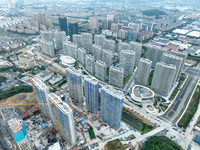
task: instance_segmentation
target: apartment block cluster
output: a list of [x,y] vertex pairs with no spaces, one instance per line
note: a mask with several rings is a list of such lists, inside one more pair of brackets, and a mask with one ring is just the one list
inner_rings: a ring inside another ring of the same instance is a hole
[[3,50],[10,51],[23,46],[32,42],[31,39],[34,37],[30,36],[28,37],[13,35],[0,35],[0,43],[1,43],[0,47],[0,51]]
[[[72,67],[68,67],[66,70],[66,74],[70,98],[79,106],[81,106],[85,103],[86,107],[92,111],[96,113],[100,112],[101,119],[111,126],[118,130],[121,125],[121,118],[122,114],[123,102],[124,97],[122,92],[114,89],[112,86],[103,86],[100,90],[99,82],[94,78],[88,76],[84,78],[84,82],[82,75],[79,71]],[[44,118],[51,120],[57,129],[57,122],[58,120],[61,135],[62,139],[68,143],[72,147],[76,145],[77,139],[78,136],[76,132],[73,113],[72,109],[67,103],[63,102],[59,96],[53,93],[50,93],[49,88],[44,82],[37,77],[32,78],[34,88],[38,103],[55,103],[55,111],[52,105],[41,105],[39,106]],[[3,107],[0,111],[3,118],[3,122],[0,127],[5,127],[9,130],[1,130],[1,132],[4,132],[7,138],[11,134],[20,149],[32,150],[33,146],[29,138],[29,134],[27,133],[26,126],[24,122],[15,111],[14,107]],[[84,87],[85,99],[83,96],[83,83]],[[55,118],[55,115],[57,115],[57,121]],[[99,93],[101,93],[101,99],[99,94]],[[101,100],[101,106],[99,105]]]
[[50,19],[45,16],[46,15],[42,13],[38,13],[38,15],[36,16],[31,17],[30,21],[29,19],[26,20],[25,18],[22,22],[12,26],[6,28],[6,30],[10,30],[14,32],[21,33],[31,34],[35,34],[41,31],[51,30],[50,31],[53,29],[53,25]]
[[166,48],[161,47],[153,45],[152,45],[148,47],[146,58],[147,59],[141,58],[139,62],[136,80],[139,84],[146,85],[150,84],[148,82],[149,76],[152,70],[154,69],[154,73],[151,85],[151,88],[160,94],[167,95],[170,91],[174,84],[175,85],[179,78],[184,65],[185,61],[187,57],[187,53],[171,50],[173,51],[168,51],[168,49]]
[[[133,41],[129,43],[120,42],[119,44],[118,53],[115,53],[116,48],[115,50],[116,44],[114,40],[112,40],[106,39],[104,35],[97,35],[99,34],[94,35],[94,45],[93,42],[93,35],[89,33],[84,33],[80,34],[74,34],[73,37],[73,43],[69,42],[64,42],[63,45],[64,54],[68,55],[80,61],[87,71],[101,80],[104,81],[109,78],[109,83],[115,86],[119,87],[123,87],[123,82],[125,74],[126,75],[131,75],[133,72],[134,66],[137,65],[140,58],[142,46],[140,43],[134,42]],[[113,65],[113,60],[116,55],[118,55],[119,59],[119,66]],[[109,77],[107,77],[108,75],[108,71],[109,73]]]
[[63,42],[65,42],[67,38],[66,35],[67,34],[63,31],[54,31],[56,32],[48,31],[42,31],[41,34],[40,44],[42,52],[49,56],[54,57],[56,53],[55,52],[55,48],[60,50],[63,49]]
[[[85,103],[88,108],[94,112],[98,112],[100,108],[100,117],[107,123],[111,126],[117,129],[121,128],[120,127],[123,104],[123,101],[124,97],[122,92],[115,89],[111,86],[106,85],[99,89],[99,81],[92,77],[87,76],[85,77],[84,78],[84,85],[85,99]],[[82,74],[77,70],[74,68],[70,67],[66,69],[67,80],[69,89],[69,94],[70,96],[74,101],[76,103],[79,105],[83,105],[84,101],[82,84],[83,84],[82,78]],[[101,98],[99,98],[99,91],[101,94]],[[100,102],[101,106],[99,107]]]
[[150,38],[153,37],[153,23],[151,23],[135,22],[127,23],[129,22],[119,23],[118,22],[119,18],[124,17],[124,13],[123,15],[119,15],[118,13],[116,14],[105,14],[103,19],[102,21],[102,17],[93,16],[89,18],[90,25],[90,29],[94,30],[98,30],[100,27],[103,31],[101,32],[107,36],[111,36],[116,37],[122,40],[132,41],[136,41],[136,39],[140,41],[142,41]]
[[[76,144],[75,126],[74,123],[73,112],[71,108],[67,104],[63,102],[62,106],[58,104],[62,102],[62,101],[60,97],[53,93],[51,93],[50,94],[49,89],[39,78],[35,77],[31,80],[33,80],[33,86],[35,90],[36,95],[39,103],[56,103],[55,105],[56,109],[56,113],[59,117],[58,118],[59,125],[62,136],[63,139],[68,142],[72,146]],[[58,125],[56,123],[54,111],[52,105],[40,105],[40,108],[44,116],[53,121],[56,126]]]

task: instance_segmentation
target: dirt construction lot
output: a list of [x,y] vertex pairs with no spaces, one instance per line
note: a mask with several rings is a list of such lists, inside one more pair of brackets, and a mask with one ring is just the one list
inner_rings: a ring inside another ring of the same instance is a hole
[[[34,94],[32,93],[20,93],[5,100],[1,100],[0,103],[0,108],[2,108],[8,106],[8,104],[18,104],[23,103],[21,104],[26,103],[35,103],[35,101]],[[22,105],[24,106],[14,106],[15,109],[18,114],[20,115],[24,113],[33,107],[34,106],[28,106]]]

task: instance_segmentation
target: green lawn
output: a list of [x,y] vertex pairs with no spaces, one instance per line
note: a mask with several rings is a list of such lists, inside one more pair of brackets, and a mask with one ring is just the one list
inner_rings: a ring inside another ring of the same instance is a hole
[[125,150],[124,146],[123,145],[120,141],[119,139],[115,139],[117,140],[109,141],[105,146],[105,150]]
[[123,84],[125,85],[127,83],[131,76],[130,75],[126,75],[128,76],[124,77]]
[[179,90],[179,89],[182,85],[184,82],[186,78],[186,76],[183,72],[180,77],[179,82],[177,86],[174,90],[169,99],[169,100],[173,100],[177,94]]
[[151,85],[153,77],[154,71],[155,70],[151,70],[151,71],[148,82],[149,84],[150,85]]
[[197,86],[197,87],[194,93],[187,109],[185,113],[182,117],[180,121],[178,122],[178,126],[181,127],[186,128],[194,115],[197,110],[199,102],[200,96],[200,86]]
[[89,134],[92,139],[96,138],[95,134],[92,127],[89,125],[89,129],[88,130]]

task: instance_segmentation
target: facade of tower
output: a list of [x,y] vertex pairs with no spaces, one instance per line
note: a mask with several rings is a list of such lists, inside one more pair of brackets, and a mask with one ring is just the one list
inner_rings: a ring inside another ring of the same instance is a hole
[[113,52],[105,49],[103,49],[102,52],[102,61],[104,61],[109,69],[110,65],[111,67],[113,63],[113,59],[114,55]]
[[100,45],[93,44],[92,46],[92,50],[93,52],[92,53],[95,59],[97,60],[101,60],[102,58],[102,49]]
[[144,85],[148,85],[148,81],[149,77],[151,71],[152,61],[148,60],[150,59],[141,58],[139,62],[138,67],[136,81],[137,82],[140,84]]
[[59,17],[59,24],[60,30],[65,32],[66,34],[67,36],[68,34],[68,29],[67,22],[67,18],[65,17]]
[[53,40],[54,36],[52,32],[53,31],[42,31],[40,35],[41,35],[41,39],[44,40],[49,41],[47,42],[52,42],[53,46],[54,44]]
[[157,92],[162,94],[167,95],[169,92],[172,86],[174,78],[176,71],[176,66],[175,66],[171,64],[167,64],[162,62],[158,62],[156,65],[154,73],[152,82],[151,87],[153,89]]
[[185,61],[187,57],[187,53],[182,52],[178,51],[176,51],[172,50],[171,53],[172,55],[176,55],[177,56],[183,58],[183,59],[180,69],[178,73],[179,76],[177,77],[179,77],[181,73],[184,66]]
[[[33,80],[33,85],[37,99],[39,103],[49,103],[47,96],[49,93],[49,89],[44,82],[42,82],[39,78],[35,77],[31,80]],[[41,105],[39,106],[43,114],[49,119],[51,119],[52,114],[50,112],[50,106],[48,105]]]
[[95,34],[94,37],[94,44],[102,46],[103,44],[104,39],[105,41],[105,35],[99,34]]
[[123,93],[120,91],[115,90],[115,89],[110,86],[105,86],[101,88],[101,104],[100,115],[103,120],[111,126],[117,129],[121,128],[120,127],[122,113],[123,103]]
[[120,58],[120,51],[124,49],[128,50],[129,48],[129,44],[124,42],[119,42],[118,49],[118,54]]
[[130,49],[130,50],[134,51],[136,55],[135,56],[135,64],[137,67],[141,56],[142,46],[142,44],[137,42],[136,42],[133,41],[129,43]]
[[95,79],[89,77],[85,77],[87,78],[84,78],[85,95],[86,106],[92,110],[94,112],[98,112],[99,106],[99,82]]
[[78,23],[77,22],[75,23],[69,23],[69,32],[70,40],[72,43],[73,39],[73,35],[75,34],[78,34]]
[[64,42],[63,45],[64,54],[70,56],[74,58],[77,58],[77,53],[78,49],[77,45],[76,45],[72,43],[67,41],[68,42]]
[[92,40],[93,42],[93,37],[91,33],[81,33],[81,46],[85,49],[87,49],[85,50],[89,53],[92,53],[92,42],[93,44]]
[[[66,141],[72,146],[74,146],[76,143],[75,127],[73,115],[73,111],[72,110],[67,103],[63,102],[60,97],[53,93],[49,93],[51,94],[48,94],[48,98],[51,104],[52,103],[62,103],[62,105],[58,104],[55,104],[56,112],[57,117],[61,134],[62,138]],[[55,126],[57,126],[56,120],[55,117],[54,110],[52,105],[50,105],[53,116],[52,120],[53,120]]]
[[180,70],[182,64],[183,58],[179,57],[178,56],[166,53],[164,53],[161,59],[161,62],[163,62],[167,64],[171,64],[176,66],[176,71],[175,76],[173,82],[173,84],[175,84],[177,79],[178,79],[178,78],[180,74],[177,74],[181,71]]
[[86,50],[82,48],[78,48],[77,58],[84,66],[85,64],[85,62]]
[[149,45],[146,55],[146,59],[147,58],[152,61],[152,67],[155,68],[156,63],[160,62],[161,60],[161,58],[164,52],[165,54],[167,51],[167,49],[162,47],[153,45]]
[[135,58],[135,52],[134,52],[130,50],[126,50],[122,49],[120,52],[120,57],[119,66],[124,69],[124,74],[129,75],[131,75],[133,73]]
[[124,73],[124,69],[119,67],[111,66],[109,69],[109,84],[119,87],[123,87]]
[[[25,123],[22,118],[20,118],[18,114],[16,112],[14,108],[15,107],[5,107],[0,110],[2,117],[5,122],[7,128],[10,133],[14,139],[18,146],[20,150],[33,150],[33,148],[30,141],[26,131],[26,127]],[[6,135],[2,135],[0,136],[4,136]]]
[[79,34],[73,34],[73,43],[77,45],[79,47],[81,47],[81,35]]
[[45,40],[40,40],[40,43],[41,49],[43,53],[48,55],[52,57],[56,56],[55,55],[54,46],[53,48],[53,43]]
[[80,72],[74,68],[72,67],[68,67],[66,70],[67,81],[69,90],[69,96],[77,103],[81,105],[83,102],[83,93],[82,80],[82,76]]
[[103,43],[102,48],[105,49],[106,49],[114,53],[115,51],[115,41],[114,40],[110,40],[105,38],[103,41]]
[[99,26],[98,18],[95,16],[93,16],[89,18],[89,23],[90,29],[95,30],[97,30]]
[[107,68],[106,63],[100,60],[97,60],[95,63],[95,77],[103,81],[107,80],[106,79],[106,72]]
[[58,31],[54,33],[55,38],[56,46],[57,49],[62,50],[63,48],[63,42],[67,41],[66,40],[66,33],[63,31]]
[[90,54],[86,54],[85,63],[86,69],[92,74],[94,74],[94,65],[95,61],[94,60],[94,56],[93,56]]

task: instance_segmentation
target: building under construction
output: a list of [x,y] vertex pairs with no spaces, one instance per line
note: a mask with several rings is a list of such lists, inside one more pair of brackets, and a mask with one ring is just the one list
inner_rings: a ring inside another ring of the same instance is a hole
[[23,121],[15,111],[14,107],[5,107],[0,110],[2,111],[0,111],[4,121],[5,121],[6,128],[7,128],[9,132],[12,136],[17,144],[20,150],[32,150],[32,146],[30,141],[29,140],[28,135],[27,137],[26,127],[25,123]]

